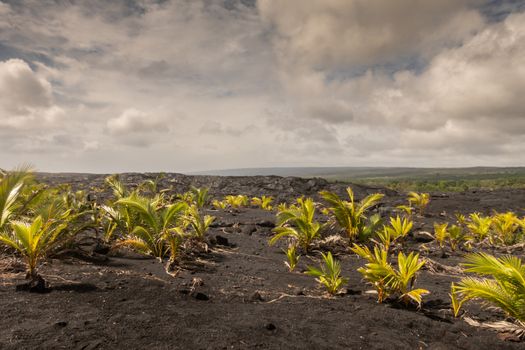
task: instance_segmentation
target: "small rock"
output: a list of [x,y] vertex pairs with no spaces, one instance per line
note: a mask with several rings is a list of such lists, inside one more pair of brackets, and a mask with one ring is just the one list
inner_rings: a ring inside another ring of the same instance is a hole
[[294,294],[298,296],[304,296],[305,294],[304,289],[300,288],[296,288],[294,291]]
[[264,299],[261,294],[257,291],[256,291],[250,296],[249,300],[253,302],[264,301]]
[[256,225],[262,227],[273,228],[275,227],[275,223],[271,221],[267,220],[263,220],[258,222],[257,221]]
[[56,326],[63,327],[67,326],[68,322],[67,324],[67,321],[59,321],[55,323]]
[[41,276],[37,276],[36,280],[31,280],[30,282],[19,285],[16,286],[16,290],[19,291],[28,291],[32,293],[47,293],[51,291],[49,285]]
[[265,326],[266,329],[271,331],[276,330],[276,326],[272,323],[267,323]]
[[434,239],[431,234],[425,231],[418,231],[413,233],[414,240],[417,242],[425,243],[430,242],[432,242]]
[[106,245],[99,243],[98,242],[93,251],[93,252],[98,254],[105,255],[109,253],[111,249],[112,248],[108,245]]
[[244,227],[243,225],[242,232],[244,234],[249,235],[251,236],[255,231],[256,233],[257,229],[255,225],[245,225]]
[[209,300],[209,297],[205,294],[201,292],[196,292],[198,293],[195,293],[194,297],[196,300],[207,301]]
[[216,235],[215,240],[216,240],[216,244],[224,246],[229,246],[229,242],[227,238],[220,235]]

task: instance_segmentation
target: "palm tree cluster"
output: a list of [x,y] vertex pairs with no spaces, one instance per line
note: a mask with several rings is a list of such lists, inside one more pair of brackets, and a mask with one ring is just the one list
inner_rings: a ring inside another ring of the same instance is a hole
[[181,245],[189,239],[205,243],[207,231],[215,218],[202,214],[202,209],[208,202],[208,189],[191,188],[186,194],[169,197],[166,190],[159,190],[158,185],[159,178],[145,181],[132,190],[126,187],[116,175],[106,178],[105,183],[112,190],[113,199],[101,205],[91,200],[83,190],[74,192],[66,185],[50,188],[35,182],[32,169],[27,165],[11,171],[0,171],[0,243],[17,252],[24,258],[27,266],[27,275],[30,285],[41,284],[43,280],[38,271],[39,264],[48,256],[73,247],[90,230],[104,233],[102,239],[114,248],[128,247],[138,252],[171,262],[176,261]]
[[[357,201],[352,189],[347,188],[349,200],[342,200],[337,194],[325,191],[319,193],[327,204],[326,208],[309,198],[300,198],[292,205],[280,204],[277,209],[277,226],[274,230],[275,234],[270,240],[271,245],[284,237],[288,237],[288,248],[284,250],[287,259],[285,263],[291,272],[296,268],[300,257],[298,249],[307,255],[320,248],[319,243],[326,228],[338,227],[349,244],[350,250],[368,262],[357,270],[374,289],[380,303],[386,300],[398,300],[407,306],[411,304],[421,307],[422,299],[429,291],[415,286],[417,276],[427,261],[415,252],[403,253],[403,242],[413,228],[413,210],[417,209],[418,215],[423,215],[431,196],[413,192],[409,193],[409,205],[397,206],[403,215],[389,218],[389,224],[383,224],[379,214],[370,214],[372,208],[378,204],[382,197],[379,193],[369,195]],[[500,308],[513,318],[520,330],[520,334],[525,335],[525,267],[519,258],[512,256],[497,257],[480,253],[466,256],[465,271],[492,278],[467,277],[452,285],[451,297],[454,315],[458,315],[463,304],[469,300],[480,299],[486,303]],[[448,245],[452,251],[471,248],[473,244],[493,246],[514,244],[524,241],[525,218],[520,219],[512,211],[485,216],[475,212],[467,216],[456,214],[456,224],[435,223],[433,237],[443,252]],[[331,295],[337,294],[349,280],[342,275],[341,265],[330,252],[321,252],[321,263],[319,268],[307,266],[306,274],[316,277],[317,282]],[[316,209],[330,218],[326,225],[316,221]],[[392,263],[393,258],[391,250],[394,246],[398,250],[396,264]]]

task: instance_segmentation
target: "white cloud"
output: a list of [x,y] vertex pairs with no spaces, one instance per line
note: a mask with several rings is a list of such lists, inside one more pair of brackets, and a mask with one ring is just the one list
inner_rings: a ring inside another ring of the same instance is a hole
[[111,119],[107,122],[107,127],[111,134],[116,135],[124,135],[136,133],[165,132],[169,131],[169,126],[164,122],[136,109],[131,108],[124,111],[122,113],[119,117]]
[[[434,148],[479,139],[461,152],[478,153],[482,152],[481,143],[499,148],[508,142],[513,142],[512,136],[525,134],[525,122],[524,118],[525,102],[521,95],[521,91],[525,91],[525,70],[521,67],[525,55],[525,14],[516,14],[508,17],[504,22],[491,25],[459,47],[446,50],[434,57],[425,71],[419,74],[408,71],[397,72],[390,85],[382,81],[368,91],[370,98],[360,103],[361,113],[358,121],[369,124],[375,123],[405,130],[411,130],[410,135],[420,130],[424,136],[427,131],[433,131],[441,140],[440,145],[429,142]],[[493,139],[494,134],[500,137]]]
[[35,123],[40,123],[40,127],[44,127],[45,124],[51,124],[57,121],[64,113],[62,109],[54,104],[52,93],[52,87],[50,83],[36,74],[25,61],[18,59],[10,59],[0,63],[0,125],[7,128],[20,129],[33,129],[36,127]]

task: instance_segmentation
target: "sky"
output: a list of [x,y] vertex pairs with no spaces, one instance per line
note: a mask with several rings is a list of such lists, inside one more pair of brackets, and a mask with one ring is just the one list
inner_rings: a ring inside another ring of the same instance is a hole
[[416,167],[525,166],[525,0],[494,1],[470,0],[170,0],[0,0],[0,168],[9,169],[26,162],[41,171],[106,173],[130,171],[194,171],[231,168],[293,166],[411,166]]

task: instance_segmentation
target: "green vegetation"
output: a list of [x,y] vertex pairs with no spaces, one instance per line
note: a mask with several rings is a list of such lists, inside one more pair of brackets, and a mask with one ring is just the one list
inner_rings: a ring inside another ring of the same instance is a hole
[[384,225],[382,230],[376,233],[381,243],[385,250],[389,250],[391,244],[406,237],[411,230],[413,226],[413,222],[406,218],[401,219],[398,215],[396,218],[390,217],[390,225],[388,226]]
[[8,223],[10,219],[15,213],[19,209],[24,205],[18,200],[21,194],[23,187],[32,177],[30,166],[23,166],[11,172],[0,172],[0,230]]
[[475,167],[473,168],[355,168],[327,169],[314,175],[332,181],[339,181],[365,185],[385,187],[402,192],[410,191],[425,192],[460,192],[480,189],[525,188],[525,167],[506,168],[488,167]]
[[410,205],[418,209],[418,213],[422,216],[424,212],[430,201],[430,195],[427,193],[418,193],[412,191],[408,193],[408,201]]
[[179,223],[180,216],[186,209],[188,205],[184,202],[180,202],[165,206],[160,203],[159,197],[149,198],[135,194],[118,200],[116,204],[124,207],[131,213],[136,213],[139,217],[129,233],[124,235],[117,244],[131,247],[142,253],[151,255],[160,259],[164,258],[169,251],[170,259],[175,261],[177,254],[177,249],[179,245],[181,237],[176,228]]
[[518,231],[521,225],[521,220],[517,217],[515,213],[511,212],[504,213],[497,213],[493,215],[492,219],[492,223],[493,235],[489,236],[489,239],[492,244],[496,244],[511,245],[516,243],[523,237],[523,233]]
[[182,217],[182,226],[176,229],[180,233],[184,232],[188,235],[195,238],[203,243],[205,240],[205,236],[210,226],[214,221],[215,217],[208,215],[202,215],[199,209],[198,205],[195,204],[188,207],[185,213]]
[[454,315],[458,316],[460,310],[463,304],[468,301],[474,299],[479,299],[491,305],[499,308],[507,314],[515,319],[520,326],[525,328],[525,266],[520,258],[513,256],[505,256],[498,258],[488,254],[481,253],[471,254],[466,256],[464,265],[467,272],[475,273],[481,276],[489,276],[490,278],[467,277],[463,278],[460,282],[452,284],[451,296]]
[[232,208],[234,209],[238,209],[240,208],[248,205],[248,197],[245,195],[228,195],[224,197],[224,201]]
[[271,211],[273,208],[271,204],[273,201],[273,197],[271,196],[266,196],[264,195],[259,198],[260,197],[253,197],[251,201],[251,205],[259,207],[264,210],[266,210]]
[[352,251],[369,262],[358,270],[363,276],[376,290],[378,294],[378,303],[382,302],[391,295],[398,295],[400,300],[406,304],[414,301],[419,307],[421,304],[422,296],[430,292],[424,289],[414,288],[417,273],[426,262],[419,259],[419,255],[412,252],[407,256],[403,252],[399,252],[398,257],[398,269],[396,270],[388,261],[388,251],[375,246],[372,253],[368,247],[354,244]]
[[319,238],[322,225],[318,222],[314,220],[315,212],[315,208],[313,200],[310,198],[299,198],[297,200],[297,204],[278,212],[277,217],[277,227],[273,230],[276,234],[270,240],[271,245],[275,244],[280,239],[284,237],[290,237],[307,253],[310,249],[311,245],[315,239]]
[[228,204],[224,201],[220,201],[216,199],[215,198],[212,202],[212,205],[215,209],[220,210],[222,209],[223,210],[227,208]]
[[471,213],[469,217],[470,221],[467,223],[467,227],[477,242],[481,242],[487,238],[490,232],[492,224],[492,217],[485,217],[478,213]]
[[208,195],[209,189],[207,188],[201,188],[191,187],[190,191],[193,195],[193,201],[192,201],[198,208],[202,208],[208,203],[209,197],[209,193]]
[[[372,194],[357,202],[354,197],[354,193],[350,187],[348,187],[347,192],[349,197],[349,201],[342,200],[337,194],[326,191],[321,191],[320,193],[323,198],[329,205],[329,209],[338,225],[345,230],[348,238],[352,241],[356,240],[361,241],[369,237],[370,231],[366,229],[369,224],[366,215],[367,211],[378,203],[384,195],[379,193]],[[374,223],[378,224],[376,219]]]
[[54,246],[54,245],[60,238],[60,234],[64,231],[65,225],[53,225],[52,219],[44,221],[41,216],[38,216],[31,222],[12,221],[11,226],[11,230],[7,232],[0,234],[0,242],[5,244],[11,247],[17,251],[23,256],[27,266],[27,278],[35,282],[39,277],[37,270],[38,265],[46,256]]
[[308,266],[308,271],[304,272],[309,275],[316,277],[318,282],[325,287],[328,293],[335,295],[348,280],[345,278],[341,277],[341,267],[339,262],[333,258],[331,252],[326,253],[328,254],[321,253],[322,255],[323,262],[320,266],[320,269],[313,267]]
[[284,251],[288,260],[284,263],[289,269],[290,272],[294,271],[295,268],[301,256],[297,254],[296,244],[290,244],[288,248]]

